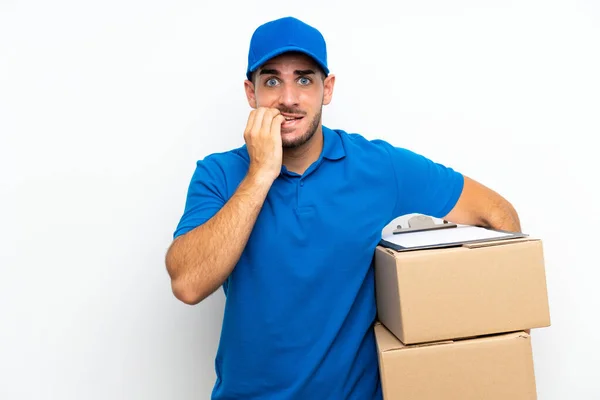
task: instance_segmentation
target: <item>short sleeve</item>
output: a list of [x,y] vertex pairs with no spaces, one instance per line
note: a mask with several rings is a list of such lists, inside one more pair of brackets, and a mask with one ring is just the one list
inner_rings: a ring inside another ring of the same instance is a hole
[[398,216],[415,213],[441,218],[447,215],[456,204],[462,192],[464,181],[463,175],[451,168],[435,162],[421,155],[406,149],[390,146],[386,146],[390,155],[397,185],[396,205],[394,218]]
[[211,157],[208,157],[203,160],[197,162],[195,170],[188,188],[184,212],[174,233],[174,238],[190,231],[212,218],[223,206],[226,202],[224,194],[226,191],[226,184],[223,171],[220,165]]

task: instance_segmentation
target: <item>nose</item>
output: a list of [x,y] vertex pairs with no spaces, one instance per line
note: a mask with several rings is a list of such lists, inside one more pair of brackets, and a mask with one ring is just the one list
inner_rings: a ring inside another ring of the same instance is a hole
[[289,108],[296,108],[299,104],[299,92],[295,85],[287,83],[287,84],[282,85],[280,93],[279,100],[280,105]]

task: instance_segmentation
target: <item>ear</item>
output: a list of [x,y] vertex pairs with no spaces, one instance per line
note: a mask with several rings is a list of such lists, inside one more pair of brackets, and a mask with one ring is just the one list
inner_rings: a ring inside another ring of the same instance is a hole
[[333,91],[335,82],[335,75],[331,74],[325,78],[324,83],[323,103],[324,105],[328,105],[331,101],[333,95]]
[[244,83],[244,87],[248,103],[249,104],[251,108],[256,109],[257,107],[254,84],[250,81],[245,79]]

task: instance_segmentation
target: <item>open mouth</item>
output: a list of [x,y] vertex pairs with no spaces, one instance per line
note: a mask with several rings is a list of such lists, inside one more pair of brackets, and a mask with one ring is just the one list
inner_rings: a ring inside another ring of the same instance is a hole
[[298,120],[303,118],[304,117],[303,115],[293,114],[288,114],[282,113],[282,116],[284,116],[285,120],[288,121]]
[[291,115],[281,114],[283,115],[285,119],[283,123],[282,124],[282,128],[292,128],[297,124],[298,124],[300,120],[305,116],[301,115]]

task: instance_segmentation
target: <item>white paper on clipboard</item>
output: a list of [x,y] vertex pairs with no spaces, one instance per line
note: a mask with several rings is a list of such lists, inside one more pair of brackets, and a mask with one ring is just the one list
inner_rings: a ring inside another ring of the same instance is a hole
[[401,250],[405,250],[436,247],[444,247],[450,245],[460,245],[466,243],[506,239],[517,237],[524,237],[525,235],[488,229],[474,226],[459,226],[455,228],[445,229],[435,229],[423,231],[394,234],[385,235],[382,239],[384,245],[389,244],[394,248]]

